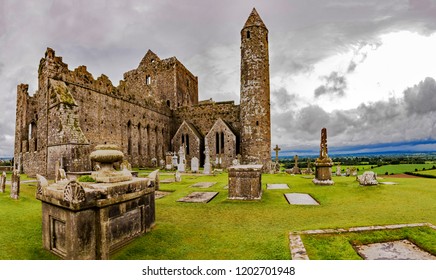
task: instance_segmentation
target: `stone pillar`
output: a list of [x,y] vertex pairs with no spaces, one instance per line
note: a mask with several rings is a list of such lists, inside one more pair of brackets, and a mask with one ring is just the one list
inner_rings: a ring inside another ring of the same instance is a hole
[[262,195],[261,183],[262,165],[241,165],[237,166],[233,166],[228,169],[229,175],[229,190],[228,197],[229,199],[250,200],[260,200]]
[[3,172],[0,178],[0,193],[4,193],[5,192],[6,178],[6,174],[7,173]]
[[327,131],[324,127],[321,131],[320,155],[315,162],[315,178],[313,179],[313,183],[319,185],[333,185],[331,170],[333,165],[333,161],[329,158],[328,154],[327,141]]
[[20,186],[20,175],[17,169],[13,171],[11,182],[12,180],[10,196],[13,199],[17,199],[19,198]]
[[203,174],[207,174],[207,175],[211,174],[211,166],[210,161],[209,148],[206,144],[205,149],[205,153],[204,151],[205,157],[205,162],[204,167]]

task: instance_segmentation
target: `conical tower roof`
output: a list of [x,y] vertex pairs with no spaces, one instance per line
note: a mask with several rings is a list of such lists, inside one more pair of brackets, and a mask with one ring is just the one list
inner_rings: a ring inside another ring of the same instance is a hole
[[267,29],[266,26],[257,12],[255,8],[254,7],[248,18],[243,28],[243,29],[252,26],[258,26]]

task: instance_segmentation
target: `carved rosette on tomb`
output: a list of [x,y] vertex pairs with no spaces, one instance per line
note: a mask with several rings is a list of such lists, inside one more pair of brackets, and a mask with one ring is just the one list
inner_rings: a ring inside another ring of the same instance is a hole
[[91,176],[96,182],[83,182],[65,179],[49,185],[47,181],[43,176],[37,175],[38,184],[36,194],[36,198],[42,202],[42,219],[43,247],[64,259],[108,259],[111,253],[117,250],[135,238],[151,230],[155,223],[155,188],[158,188],[159,181],[157,171],[149,178],[134,178],[126,166],[120,171],[113,169],[114,164],[123,160],[123,153],[113,145],[99,145],[90,156],[93,161],[98,163],[100,167],[98,171],[92,172]]
[[323,128],[321,131],[320,156],[316,159],[315,164],[315,178],[313,179],[313,183],[319,185],[333,185],[334,183],[332,179],[332,171],[333,161],[329,158],[328,154],[327,141],[327,129]]

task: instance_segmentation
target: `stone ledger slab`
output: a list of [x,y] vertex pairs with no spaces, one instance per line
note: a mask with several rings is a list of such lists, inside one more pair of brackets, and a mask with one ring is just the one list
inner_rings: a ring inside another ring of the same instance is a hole
[[289,186],[286,184],[267,184],[267,189],[271,190],[278,189],[289,189]]
[[196,183],[190,186],[190,187],[203,188],[208,188],[216,184],[216,182],[200,182]]
[[300,193],[287,193],[289,194],[285,194],[285,198],[286,198],[289,204],[296,205],[319,205],[319,203],[308,194]]
[[355,247],[355,248],[359,255],[363,257],[366,260],[435,260],[436,257],[425,251],[424,251],[413,243],[408,240],[400,240],[396,241],[380,243],[376,243],[358,246]]
[[192,192],[192,193],[176,201],[178,202],[182,202],[201,203],[207,203],[213,199],[219,192]]

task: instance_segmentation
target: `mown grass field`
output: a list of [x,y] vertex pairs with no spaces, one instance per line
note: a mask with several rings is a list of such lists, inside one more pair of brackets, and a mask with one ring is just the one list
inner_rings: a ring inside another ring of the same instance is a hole
[[[262,180],[263,196],[261,201],[252,202],[227,200],[227,173],[214,176],[184,175],[181,183],[161,184],[161,190],[172,193],[156,201],[156,227],[149,233],[136,239],[119,251],[112,255],[112,259],[154,259],[169,260],[173,259],[194,260],[223,259],[264,260],[290,259],[288,233],[292,231],[315,229],[428,222],[436,225],[436,180],[424,178],[385,178],[384,181],[394,181],[399,185],[381,185],[370,187],[360,187],[353,177],[333,177],[335,186],[317,186],[312,184],[311,180],[299,175],[291,176],[287,174],[263,175]],[[0,259],[56,259],[56,257],[42,249],[41,224],[41,203],[34,198],[36,183],[22,184],[21,197],[17,202],[9,198],[9,185],[6,193],[0,193]],[[347,254],[342,254],[342,246],[349,246],[351,241],[360,242],[358,237],[336,240],[335,235],[332,241],[307,241],[309,257],[315,259],[353,259],[359,257],[347,249]],[[414,232],[382,233],[395,240],[407,233],[416,243],[427,244],[426,250],[436,252],[436,230],[421,229]],[[216,191],[220,193],[211,202],[204,204],[175,202],[180,198],[194,191]],[[316,206],[289,205],[282,194],[291,192],[309,193],[322,205]],[[290,190],[266,190],[266,183],[288,183]],[[208,189],[191,188],[192,183],[207,181],[218,182]],[[162,173],[160,180],[174,176]],[[145,175],[149,171],[140,170],[140,175]]]

